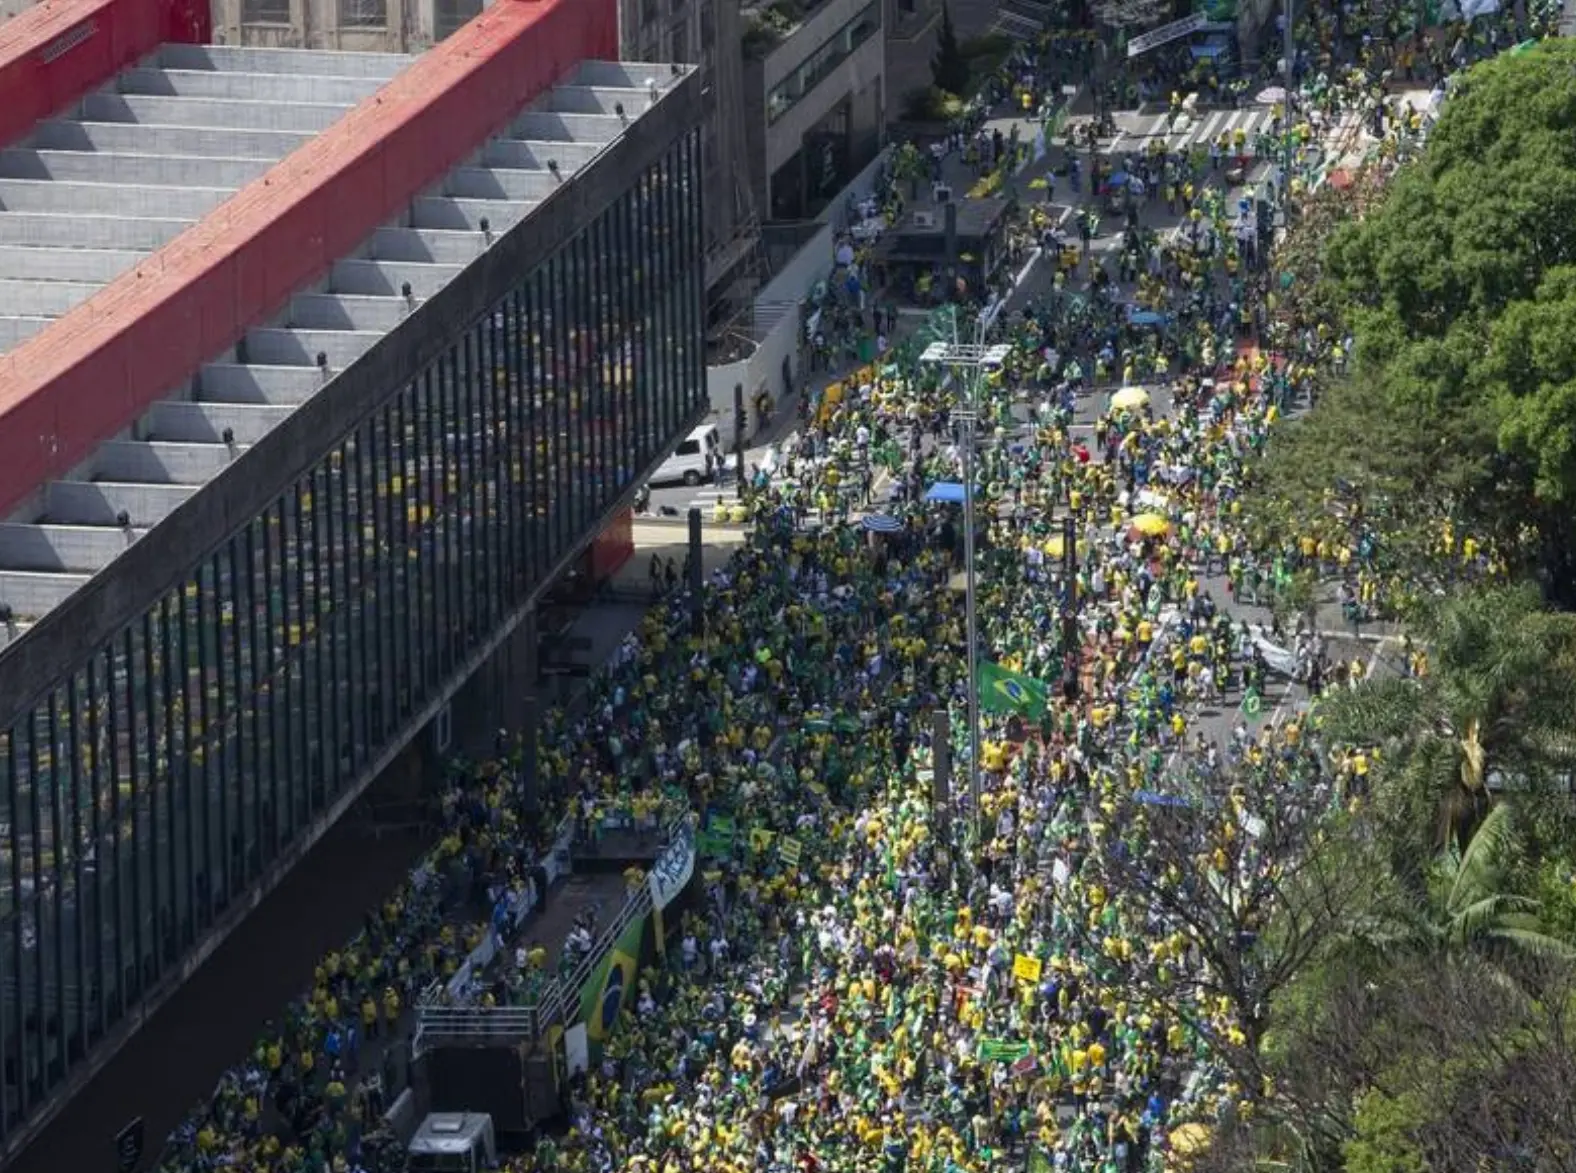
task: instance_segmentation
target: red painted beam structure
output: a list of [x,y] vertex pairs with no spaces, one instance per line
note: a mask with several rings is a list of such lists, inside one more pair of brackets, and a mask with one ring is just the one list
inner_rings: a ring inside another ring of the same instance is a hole
[[0,359],[0,516],[14,509],[44,482],[66,474],[210,360],[283,307],[292,293],[310,284],[510,121],[522,107],[587,59],[617,58],[616,0],[501,0],[421,57],[380,90],[143,262]]
[[166,42],[207,43],[210,33],[210,12],[207,0],[46,0],[0,25],[0,146],[8,146],[29,133],[37,122],[69,106]]

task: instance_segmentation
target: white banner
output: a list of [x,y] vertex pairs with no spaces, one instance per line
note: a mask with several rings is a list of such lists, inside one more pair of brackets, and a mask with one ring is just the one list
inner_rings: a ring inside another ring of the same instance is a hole
[[1188,35],[1202,27],[1208,22],[1207,14],[1199,12],[1141,35],[1128,42],[1127,56],[1131,58],[1159,46]]
[[686,819],[681,829],[658,857],[649,873],[649,881],[653,905],[659,911],[669,905],[682,891],[693,875],[696,859],[696,852],[693,825]]

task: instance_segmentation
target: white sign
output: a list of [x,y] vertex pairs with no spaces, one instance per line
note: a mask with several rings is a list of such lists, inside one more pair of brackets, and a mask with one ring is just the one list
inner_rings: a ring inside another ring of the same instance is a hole
[[681,830],[657,858],[649,874],[649,883],[654,907],[659,911],[669,905],[682,891],[693,875],[696,857],[693,825],[686,820]]
[[586,1023],[579,1023],[565,1030],[564,1036],[566,1069],[570,1077],[586,1072],[589,1066],[588,1029]]
[[1131,58],[1157,47],[1188,35],[1202,27],[1208,22],[1206,14],[1199,12],[1133,38],[1127,45],[1127,56]]

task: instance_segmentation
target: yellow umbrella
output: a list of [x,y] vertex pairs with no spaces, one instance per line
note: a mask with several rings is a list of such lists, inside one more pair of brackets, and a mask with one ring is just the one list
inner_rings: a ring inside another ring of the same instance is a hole
[[1169,533],[1171,528],[1170,522],[1160,514],[1154,513],[1143,513],[1134,517],[1130,526],[1131,530],[1148,537],[1160,537]]
[[1145,388],[1137,386],[1126,386],[1117,391],[1112,397],[1111,405],[1114,410],[1137,410],[1149,404],[1149,394]]
[[[1064,536],[1060,535],[1053,535],[1046,539],[1042,546],[1042,550],[1047,557],[1058,558],[1063,557],[1065,550]],[[1073,548],[1076,552],[1076,540]]]

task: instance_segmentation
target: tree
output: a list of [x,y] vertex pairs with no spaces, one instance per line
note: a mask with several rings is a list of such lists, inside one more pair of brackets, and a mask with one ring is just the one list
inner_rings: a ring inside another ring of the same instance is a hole
[[[1567,131],[1576,112],[1576,45],[1547,41],[1532,52],[1498,57],[1469,71],[1446,104],[1420,163],[1402,168],[1378,211],[1337,231],[1326,253],[1328,275],[1356,338],[1356,400],[1342,405],[1369,420],[1413,420],[1417,426],[1391,429],[1407,448],[1380,453],[1360,445],[1350,454],[1360,466],[1373,456],[1392,467],[1376,471],[1376,481],[1392,480],[1397,460],[1406,471],[1435,466],[1424,503],[1463,533],[1476,531],[1493,538],[1508,556],[1524,554],[1535,561],[1559,596],[1576,598],[1576,522],[1576,351],[1562,326],[1576,306],[1576,144]],[[1536,540],[1524,541],[1530,523]]]
[[1491,805],[1489,783],[1496,775],[1502,784],[1539,785],[1571,766],[1567,728],[1576,700],[1576,617],[1544,610],[1531,588],[1501,588],[1450,597],[1421,619],[1421,632],[1428,656],[1428,672],[1421,678],[1382,678],[1331,695],[1321,713],[1326,738],[1333,743],[1379,749],[1376,786],[1382,787],[1372,812],[1393,852],[1392,865],[1415,891],[1422,888],[1433,856],[1452,839],[1462,851]]
[[950,13],[950,7],[943,3],[941,24],[936,51],[932,61],[932,76],[935,87],[947,93],[962,97],[968,87],[971,73],[968,61],[963,54]]
[[1165,798],[1145,791],[1107,797],[1101,822],[1114,830],[1097,835],[1089,867],[1115,900],[1174,930],[1165,948],[1111,952],[1097,929],[1090,929],[1090,944],[1122,967],[1124,985],[1164,991],[1165,1002],[1208,1044],[1212,1058],[1226,1065],[1249,1100],[1272,1099],[1263,1047],[1273,1003],[1332,942],[1342,937],[1371,895],[1369,848],[1363,837],[1341,830],[1346,815],[1311,754],[1286,766],[1280,761],[1230,770]]

